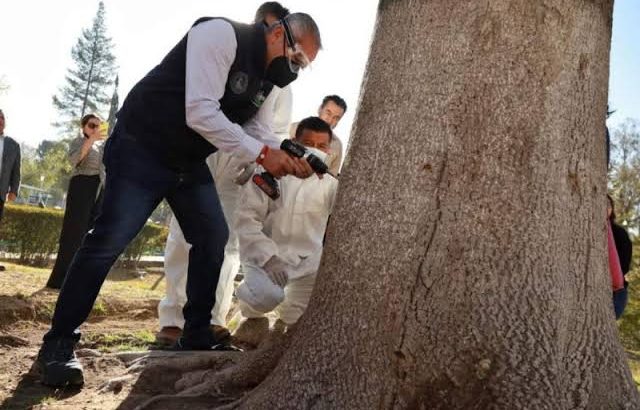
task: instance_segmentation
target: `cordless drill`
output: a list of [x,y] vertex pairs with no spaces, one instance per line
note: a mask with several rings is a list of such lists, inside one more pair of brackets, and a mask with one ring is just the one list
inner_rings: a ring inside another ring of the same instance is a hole
[[[324,161],[316,155],[310,152],[302,145],[290,139],[285,139],[281,144],[280,149],[284,151],[293,157],[298,158],[305,158],[311,167],[316,173],[333,175],[329,173],[328,167]],[[280,195],[279,187],[277,181],[273,175],[266,171],[259,174],[255,174],[252,178],[254,183],[273,200],[276,200]]]

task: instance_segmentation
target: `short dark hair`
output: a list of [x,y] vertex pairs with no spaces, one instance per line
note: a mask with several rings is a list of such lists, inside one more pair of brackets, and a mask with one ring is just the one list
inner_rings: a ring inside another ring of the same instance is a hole
[[334,102],[337,105],[342,108],[345,113],[346,113],[347,109],[347,105],[344,99],[343,99],[337,95],[329,95],[325,97],[324,97],[322,101],[321,107],[323,107],[330,101]]
[[289,9],[283,6],[278,2],[266,2],[259,6],[259,7],[256,11],[254,19],[254,22],[260,22],[264,20],[268,14],[275,16],[274,17],[278,20],[284,19],[290,12]]
[[319,117],[307,117],[299,122],[295,132],[295,138],[297,139],[302,136],[303,130],[309,130],[317,132],[326,132],[329,136],[329,141],[331,141],[333,137],[332,131],[329,125]]
[[83,127],[92,119],[96,119],[102,121],[100,117],[97,115],[93,113],[90,113],[83,116],[80,122],[81,126],[82,127]]

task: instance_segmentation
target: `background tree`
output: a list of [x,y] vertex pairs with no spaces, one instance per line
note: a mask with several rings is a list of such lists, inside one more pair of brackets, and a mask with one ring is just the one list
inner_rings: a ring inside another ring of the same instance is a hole
[[72,49],[72,56],[75,67],[69,69],[65,79],[65,84],[53,98],[53,104],[60,114],[61,120],[55,123],[63,132],[73,132],[77,130],[80,118],[85,114],[89,112],[103,113],[109,106],[110,101],[109,92],[114,81],[116,68],[112,42],[107,33],[104,3],[101,1],[91,27],[83,30],[76,44]]
[[68,144],[64,141],[59,141],[43,140],[39,145],[37,149],[30,148],[23,145],[22,174],[22,183],[30,185],[48,190],[53,197],[52,204],[60,201],[64,196],[67,190],[72,168],[68,158]]
[[636,119],[627,118],[624,122],[612,130],[611,134],[612,142],[612,156],[609,182],[616,207],[617,220],[637,233],[640,229],[640,122]]
[[109,114],[107,119],[109,126],[110,133],[114,129],[116,121],[116,115],[119,108],[119,97],[118,92],[119,80],[119,76],[116,76],[114,86],[114,90],[111,98],[110,105]]
[[612,11],[612,0],[496,0],[426,1],[382,0],[351,143],[329,229],[320,272],[308,310],[294,329],[217,372],[205,368],[217,359],[209,356],[200,363],[184,363],[182,370],[153,368],[146,373],[158,382],[192,369],[174,384],[178,396],[153,398],[143,408],[213,408],[235,397],[241,398],[223,408],[270,409],[523,409],[606,409],[639,408],[640,402],[618,337],[611,302],[611,286],[606,264],[606,168],[604,134]]

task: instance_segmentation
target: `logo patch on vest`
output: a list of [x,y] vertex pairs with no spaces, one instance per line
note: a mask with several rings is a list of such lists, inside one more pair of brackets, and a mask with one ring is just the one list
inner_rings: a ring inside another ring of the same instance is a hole
[[254,96],[251,101],[253,105],[259,108],[263,104],[267,97],[266,96],[263,90],[259,90]]
[[230,88],[232,92],[236,94],[240,94],[244,93],[247,89],[249,82],[249,75],[243,72],[239,71],[234,73],[229,81]]

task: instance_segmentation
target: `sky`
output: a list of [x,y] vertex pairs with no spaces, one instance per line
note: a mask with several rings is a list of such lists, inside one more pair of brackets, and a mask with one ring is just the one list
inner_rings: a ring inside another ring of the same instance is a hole
[[[19,141],[35,147],[41,140],[59,138],[51,125],[57,118],[51,102],[52,97],[63,84],[66,71],[72,66],[71,51],[82,29],[89,26],[97,10],[98,0],[3,0],[0,15],[0,36],[2,43],[0,54],[0,75],[10,86],[9,92],[0,96],[0,106],[7,119],[6,133]],[[293,11],[303,11],[312,15],[320,27],[324,46],[310,70],[305,70],[293,84],[293,121],[315,114],[322,97],[329,94],[338,94],[346,100],[349,108],[335,132],[347,142],[356,109],[377,10],[377,0],[326,0],[320,1],[282,0]],[[121,103],[131,87],[162,59],[185,33],[195,19],[201,16],[222,16],[249,23],[262,0],[185,0],[177,1],[155,0],[104,0],[108,31],[115,45],[114,51],[119,66]],[[610,105],[617,111],[608,122],[614,126],[627,117],[640,118],[640,0],[615,0],[610,79]]]
[[628,118],[634,118],[640,121],[640,0],[616,0],[614,4],[614,12],[609,82],[609,102],[610,108],[616,110],[608,122],[610,126],[618,124]]

